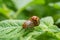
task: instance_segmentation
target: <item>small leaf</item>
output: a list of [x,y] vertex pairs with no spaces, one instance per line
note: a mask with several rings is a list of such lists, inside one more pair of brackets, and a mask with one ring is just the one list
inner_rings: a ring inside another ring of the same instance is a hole
[[54,23],[53,18],[49,16],[50,17],[46,17],[41,19],[41,23],[43,23],[47,25],[53,25]]

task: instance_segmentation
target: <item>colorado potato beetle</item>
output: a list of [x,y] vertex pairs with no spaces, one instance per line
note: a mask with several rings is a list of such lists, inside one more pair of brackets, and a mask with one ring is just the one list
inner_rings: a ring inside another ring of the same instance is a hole
[[25,21],[23,25],[22,24],[23,28],[31,28],[35,26],[38,26],[40,23],[39,19],[40,21],[39,17],[35,16],[32,16],[32,17]]

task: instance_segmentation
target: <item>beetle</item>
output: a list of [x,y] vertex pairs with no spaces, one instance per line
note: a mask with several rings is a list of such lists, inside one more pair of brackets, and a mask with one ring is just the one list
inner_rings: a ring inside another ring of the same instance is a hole
[[39,17],[35,16],[30,17],[28,20],[27,20],[24,22],[22,26],[24,27],[22,28],[31,28],[35,26],[38,26],[40,24],[40,20]]

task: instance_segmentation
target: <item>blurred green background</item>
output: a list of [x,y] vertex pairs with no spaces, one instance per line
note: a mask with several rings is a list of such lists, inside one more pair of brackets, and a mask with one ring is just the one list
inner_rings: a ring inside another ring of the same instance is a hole
[[13,19],[16,20],[14,19],[22,20],[23,18],[23,20],[27,19],[32,16],[34,15],[40,17],[40,18],[48,16],[52,16],[55,22],[55,24],[60,25],[60,0],[0,0],[0,21],[9,19]]

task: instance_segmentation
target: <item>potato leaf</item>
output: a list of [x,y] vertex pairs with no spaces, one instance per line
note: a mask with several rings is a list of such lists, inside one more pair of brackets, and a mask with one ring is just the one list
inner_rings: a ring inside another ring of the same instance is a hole
[[21,26],[25,20],[4,20],[6,21],[1,21],[0,24],[0,38],[10,38],[21,37],[19,36],[23,34],[20,34],[22,29],[22,26]]

